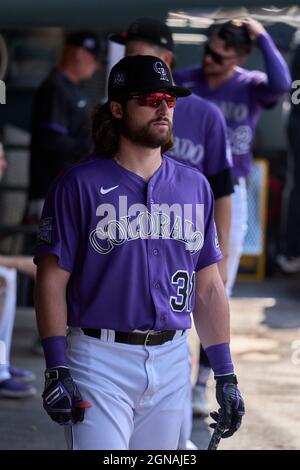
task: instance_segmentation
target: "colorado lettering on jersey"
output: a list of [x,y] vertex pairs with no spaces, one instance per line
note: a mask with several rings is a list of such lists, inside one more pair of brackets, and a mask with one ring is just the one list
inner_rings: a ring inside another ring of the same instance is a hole
[[171,156],[179,160],[188,162],[194,166],[198,166],[202,161],[204,157],[204,146],[201,144],[195,144],[192,140],[185,138],[181,138],[174,135],[174,144],[172,148],[168,153]]
[[[102,204],[97,207],[96,215],[101,218],[96,228],[90,232],[89,240],[94,250],[101,254],[108,254],[116,247],[130,241],[134,241],[140,239],[157,239],[176,240],[184,244],[186,249],[192,254],[197,253],[202,248],[204,241],[204,204],[196,204],[196,207],[191,204],[184,204],[183,208],[180,204],[173,204],[171,207],[166,204],[151,204],[151,212],[142,204],[133,204],[127,208],[127,196],[119,196],[119,203],[118,218],[115,206],[111,204]],[[193,218],[193,208],[195,213]]]

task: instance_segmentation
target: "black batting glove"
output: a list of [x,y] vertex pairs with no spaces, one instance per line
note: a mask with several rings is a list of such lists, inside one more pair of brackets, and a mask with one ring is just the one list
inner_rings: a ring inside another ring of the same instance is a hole
[[84,418],[85,408],[92,406],[88,403],[83,401],[80,393],[70,374],[69,368],[64,367],[58,367],[54,368],[50,368],[45,370],[45,384],[44,391],[42,395],[43,399],[43,406],[46,411],[52,420],[62,425],[66,425],[73,424],[77,422],[82,422]]
[[221,425],[224,429],[225,432],[222,434],[222,438],[227,438],[233,435],[239,428],[241,424],[242,418],[245,413],[244,403],[237,385],[237,377],[233,374],[222,376],[216,376],[216,398],[219,405],[220,405],[220,409],[216,412],[211,413],[210,416],[217,422],[210,425],[210,427],[214,429],[217,425]]

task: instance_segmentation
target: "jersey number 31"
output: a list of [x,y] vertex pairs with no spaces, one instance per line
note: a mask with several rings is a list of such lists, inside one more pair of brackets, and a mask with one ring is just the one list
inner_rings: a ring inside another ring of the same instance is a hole
[[171,282],[173,285],[177,285],[177,291],[176,296],[170,296],[170,305],[173,311],[178,312],[187,311],[188,313],[191,309],[191,300],[195,285],[195,271],[190,275],[187,271],[179,270],[172,275]]

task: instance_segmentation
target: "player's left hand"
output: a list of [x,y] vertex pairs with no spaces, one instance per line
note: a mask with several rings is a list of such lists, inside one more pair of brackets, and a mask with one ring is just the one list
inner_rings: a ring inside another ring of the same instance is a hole
[[85,409],[91,407],[91,403],[83,401],[82,397],[75,382],[72,379],[69,369],[65,367],[56,367],[45,370],[45,386],[43,394],[43,406],[46,411],[52,420],[62,425],[74,424],[78,422],[82,422],[84,418]]
[[217,423],[221,423],[225,429],[222,438],[226,438],[232,436],[239,428],[241,424],[242,418],[245,413],[244,403],[237,385],[237,380],[235,375],[216,376],[216,395],[217,401],[221,408],[216,412],[211,413],[211,417],[217,422],[210,425],[211,428],[216,428]]

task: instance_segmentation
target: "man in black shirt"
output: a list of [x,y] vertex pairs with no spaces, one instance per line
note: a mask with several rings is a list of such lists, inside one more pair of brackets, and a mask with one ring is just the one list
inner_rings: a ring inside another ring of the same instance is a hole
[[80,81],[90,78],[94,73],[98,65],[97,60],[99,53],[99,43],[96,35],[88,31],[82,31],[69,34],[66,40],[60,63],[51,72],[39,88],[34,99],[33,110],[30,171],[29,208],[28,218],[39,218],[45,195],[53,179],[67,166],[87,155],[90,150],[90,120],[87,108],[87,102],[79,86]]

